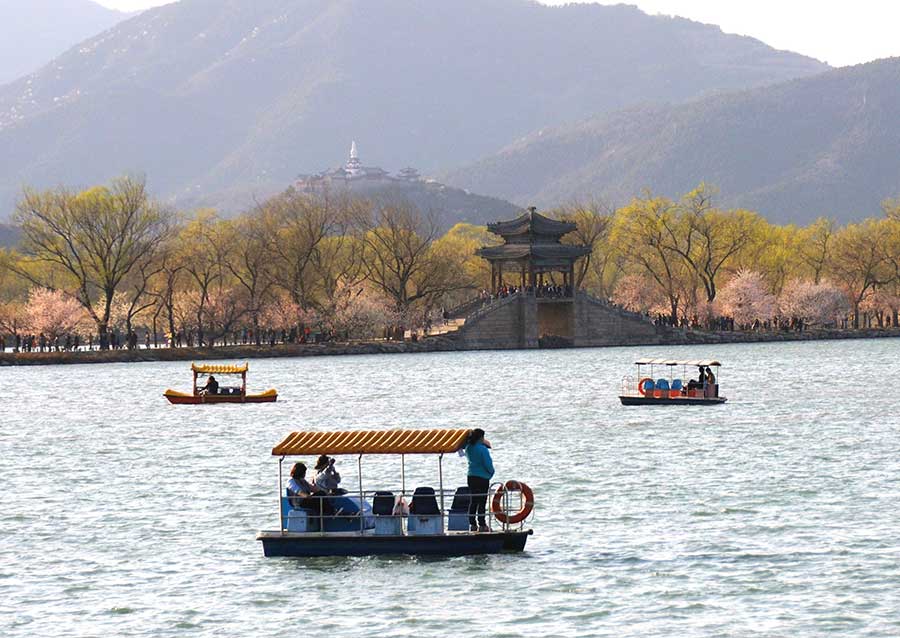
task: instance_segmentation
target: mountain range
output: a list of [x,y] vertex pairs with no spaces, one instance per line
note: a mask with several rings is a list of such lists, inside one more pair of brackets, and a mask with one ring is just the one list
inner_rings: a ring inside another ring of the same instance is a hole
[[128,14],[106,8],[89,0],[0,0],[0,86],[37,70],[71,47],[111,27],[125,18]]
[[881,200],[900,194],[900,58],[891,58],[753,90],[717,95],[679,105],[635,107],[546,130],[537,131],[487,158],[445,176],[449,183],[500,196],[525,205],[547,206],[572,199],[598,197],[620,205],[647,188],[657,194],[677,197],[705,181],[720,189],[721,204],[760,211],[773,221],[805,223],[820,215],[846,221],[879,214]]
[[154,192],[185,207],[203,198],[226,210],[257,195],[282,189],[298,175],[338,164],[348,140],[357,139],[370,151],[370,160],[392,169],[410,164],[427,173],[475,161],[532,132],[642,103],[679,102],[728,90],[739,90],[821,73],[829,67],[805,56],[777,50],[751,38],[725,34],[717,27],[678,18],[649,16],[633,7],[574,4],[553,8],[525,0],[452,0],[184,0],[144,12],[80,43],[34,74],[0,88],[0,215],[9,211],[24,184],[43,187],[65,184],[75,187],[105,182],[122,173],[145,174]]

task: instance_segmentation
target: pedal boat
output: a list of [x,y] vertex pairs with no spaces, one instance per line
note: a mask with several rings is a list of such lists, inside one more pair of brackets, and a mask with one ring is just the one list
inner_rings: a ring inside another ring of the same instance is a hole
[[[642,359],[635,362],[637,369],[637,378],[627,376],[623,378],[622,393],[619,397],[622,404],[627,406],[650,405],[677,406],[682,405],[720,405],[726,402],[727,398],[719,395],[720,362],[713,360],[688,360]],[[693,381],[686,381],[690,376],[688,367],[702,367],[714,368],[715,383],[709,383],[704,379],[701,385]]]
[[[166,390],[163,395],[172,404],[185,405],[232,403],[263,403],[274,402],[278,399],[276,390],[272,389],[256,394],[247,394],[246,387],[246,380],[248,369],[248,363],[241,365],[202,365],[192,364],[191,368],[193,373],[193,393],[189,394],[170,389]],[[240,377],[241,381],[240,386],[227,386],[220,385],[217,394],[210,394],[202,392],[197,379],[213,375]]]
[[[273,448],[272,455],[278,458],[278,528],[258,532],[265,557],[365,556],[370,555],[419,555],[452,556],[521,552],[533,530],[524,526],[533,509],[533,494],[528,486],[514,481],[491,486],[486,514],[492,531],[474,532],[469,530],[468,515],[469,494],[467,486],[456,490],[449,511],[445,506],[452,495],[443,488],[442,456],[461,450],[471,430],[465,429],[423,430],[348,431],[342,432],[294,432]],[[356,456],[358,485],[343,496],[314,497],[310,500],[329,498],[335,514],[325,514],[321,499],[319,510],[292,507],[284,487],[284,462],[287,458],[301,456],[314,458],[321,454]],[[400,455],[400,490],[373,489],[363,478],[363,458],[370,455]],[[407,493],[405,481],[405,455],[438,455],[438,490],[424,486]]]

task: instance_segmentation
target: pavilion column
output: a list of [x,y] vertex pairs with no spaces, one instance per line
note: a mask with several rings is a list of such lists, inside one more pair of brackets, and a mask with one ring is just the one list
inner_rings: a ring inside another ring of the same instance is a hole
[[499,260],[498,265],[498,290],[503,287],[503,262]]
[[524,289],[526,285],[526,275],[525,264],[524,260],[521,264],[521,285],[522,289]]

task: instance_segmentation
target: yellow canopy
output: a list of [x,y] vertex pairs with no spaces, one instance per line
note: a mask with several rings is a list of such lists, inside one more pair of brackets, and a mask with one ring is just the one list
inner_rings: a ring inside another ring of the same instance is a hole
[[209,365],[207,364],[199,365],[192,363],[192,370],[199,374],[239,374],[247,372],[248,368],[248,364],[246,363],[239,365]]
[[308,455],[329,454],[333,455],[348,454],[431,454],[456,452],[463,446],[471,430],[463,429],[395,430],[376,431],[316,432],[293,432],[271,450],[274,456]]

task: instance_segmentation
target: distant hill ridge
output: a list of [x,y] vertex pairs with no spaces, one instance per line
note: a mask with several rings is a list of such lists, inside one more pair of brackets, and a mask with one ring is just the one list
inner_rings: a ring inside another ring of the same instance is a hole
[[752,87],[821,72],[827,66],[804,56],[772,49],[755,39],[723,34],[719,28],[676,18],[651,17],[630,6],[573,5],[550,7],[524,0],[447,0],[184,0],[148,11],[80,44],[31,77],[0,88],[0,215],[9,210],[23,183],[38,186],[98,184],[124,172],[145,173],[156,193],[187,203],[219,193],[270,192],[284,187],[296,176],[342,160],[336,141],[356,138],[393,171],[409,163],[426,173],[476,160],[531,131],[646,101],[682,101],[717,90]]
[[89,0],[0,0],[0,86],[35,71],[71,47],[86,39],[99,33],[126,18],[128,14],[106,8]]
[[592,195],[623,204],[647,187],[658,195],[679,196],[705,181],[720,188],[722,204],[757,210],[775,222],[806,222],[823,215],[846,221],[879,214],[879,202],[900,192],[900,58],[892,58],[749,91],[721,94],[679,105],[634,107],[572,124],[533,133],[489,157],[444,176],[448,183],[501,197],[522,204],[550,205]]

